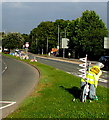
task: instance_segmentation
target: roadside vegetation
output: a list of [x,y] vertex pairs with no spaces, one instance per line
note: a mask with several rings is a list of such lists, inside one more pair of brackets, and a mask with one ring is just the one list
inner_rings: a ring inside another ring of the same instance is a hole
[[[58,48],[56,47],[59,46],[59,52],[56,53],[57,55],[62,57],[63,56],[62,43],[62,38],[68,38],[69,40],[68,45],[68,49],[66,49],[65,56],[66,57],[68,57],[68,53],[71,53],[71,57],[76,58],[80,58],[86,55],[86,53],[90,56],[89,60],[90,59],[98,60],[100,56],[105,55],[109,55],[109,53],[108,51],[104,49],[104,37],[107,37],[108,35],[108,30],[106,25],[98,14],[94,11],[90,10],[87,10],[82,12],[81,16],[73,20],[56,19],[55,21],[42,21],[37,27],[33,28],[30,32],[30,34],[10,33],[3,33],[5,32],[0,33],[0,36],[2,36],[2,46],[3,48],[14,49],[18,48],[21,49],[25,47],[25,43],[28,42],[29,42],[29,48],[30,52],[37,54],[45,54],[49,53],[52,49],[53,48]],[[58,41],[59,41],[59,45],[58,45]]]
[[[36,86],[35,90],[24,100],[17,110],[8,116],[7,118],[109,118],[109,114],[108,109],[109,102],[108,91],[109,89],[101,86],[98,86],[97,91],[97,95],[99,99],[98,101],[94,101],[90,102],[88,99],[85,103],[80,102],[79,98],[80,92],[80,78],[77,77],[64,72],[55,68],[36,62],[30,62],[30,60],[22,60],[25,62],[29,64],[33,65],[39,69],[41,74],[40,79],[38,86]],[[6,56],[20,60],[20,59],[10,55],[8,55]]]

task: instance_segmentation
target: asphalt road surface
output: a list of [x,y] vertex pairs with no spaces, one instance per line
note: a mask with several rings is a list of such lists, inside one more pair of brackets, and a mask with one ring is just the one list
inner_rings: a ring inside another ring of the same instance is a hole
[[36,85],[38,82],[39,78],[39,74],[38,70],[29,65],[7,57],[3,57],[2,62],[2,100],[0,101],[5,101],[16,102],[15,104],[9,107],[3,107],[7,104],[2,104],[3,109],[1,109],[3,113],[3,116],[1,117],[4,117],[15,109],[18,105],[25,97],[31,93],[33,89]]
[[[74,63],[73,62],[69,62],[66,60],[61,59],[63,60],[58,59],[60,60],[55,60],[58,58],[49,58],[51,59],[47,58],[46,58],[34,55],[34,54],[30,54],[30,59],[34,57],[32,56],[35,56],[38,61],[39,62],[47,65],[52,66],[56,68],[64,71],[70,74],[77,76],[81,74],[79,71],[79,69],[82,69],[79,67],[79,63],[78,62]],[[104,87],[109,87],[108,81],[109,79],[109,74],[108,76],[109,72],[107,71],[103,71],[102,77],[99,82],[99,85],[106,86]]]

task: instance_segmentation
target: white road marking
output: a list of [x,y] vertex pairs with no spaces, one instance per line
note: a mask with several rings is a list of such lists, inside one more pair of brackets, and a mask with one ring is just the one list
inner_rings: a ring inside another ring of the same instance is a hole
[[[105,83],[109,82],[108,81],[108,80],[100,78],[99,81]],[[78,77],[80,76],[76,73],[70,72],[66,72],[66,73],[74,75]]]
[[1,104],[9,104],[1,107],[0,106],[0,110],[13,105],[17,102],[7,101],[0,101]]
[[103,71],[101,72],[108,73],[109,73],[109,71]]
[[2,74],[8,69],[8,68],[5,62],[2,63],[5,65],[4,71],[3,69]]
[[104,79],[99,79],[100,83],[101,82],[107,83],[109,81]]

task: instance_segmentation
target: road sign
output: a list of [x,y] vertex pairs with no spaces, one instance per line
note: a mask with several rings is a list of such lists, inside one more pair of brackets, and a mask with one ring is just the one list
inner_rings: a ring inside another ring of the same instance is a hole
[[62,38],[62,48],[68,48],[68,43],[69,39],[67,38]]
[[82,78],[84,78],[82,79],[86,78],[86,74],[82,74],[78,76]]
[[109,37],[104,37],[104,47],[105,49],[109,49]]
[[80,58],[81,61],[85,63],[81,64],[79,64],[79,66],[85,68],[83,69],[78,70],[83,73],[82,74],[78,76],[80,77],[84,78],[82,79],[86,78],[86,74],[87,64],[87,54],[85,58]]
[[29,42],[28,43],[27,41],[25,45],[27,49],[29,46]]
[[86,69],[80,69],[79,71],[83,73],[86,73]]
[[82,63],[84,64],[79,64],[80,67],[84,67],[85,68],[86,67],[86,63]]
[[80,58],[79,60],[83,61],[81,62],[86,62],[86,56],[85,58]]

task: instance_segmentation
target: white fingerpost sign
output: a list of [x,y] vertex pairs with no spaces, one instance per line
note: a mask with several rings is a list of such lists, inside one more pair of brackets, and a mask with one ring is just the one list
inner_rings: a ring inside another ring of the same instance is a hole
[[69,39],[67,38],[62,38],[62,48],[68,48],[68,43]]
[[65,56],[65,48],[68,48],[68,43],[69,39],[67,38],[62,38],[62,42],[63,54],[63,59]]
[[79,60],[85,63],[81,64],[78,65],[81,67],[83,67],[83,69],[78,70],[83,73],[80,75],[79,76],[79,77],[86,78],[86,74],[87,66],[87,54],[85,58],[80,58]]
[[109,37],[104,37],[104,47],[105,49],[109,49]]

